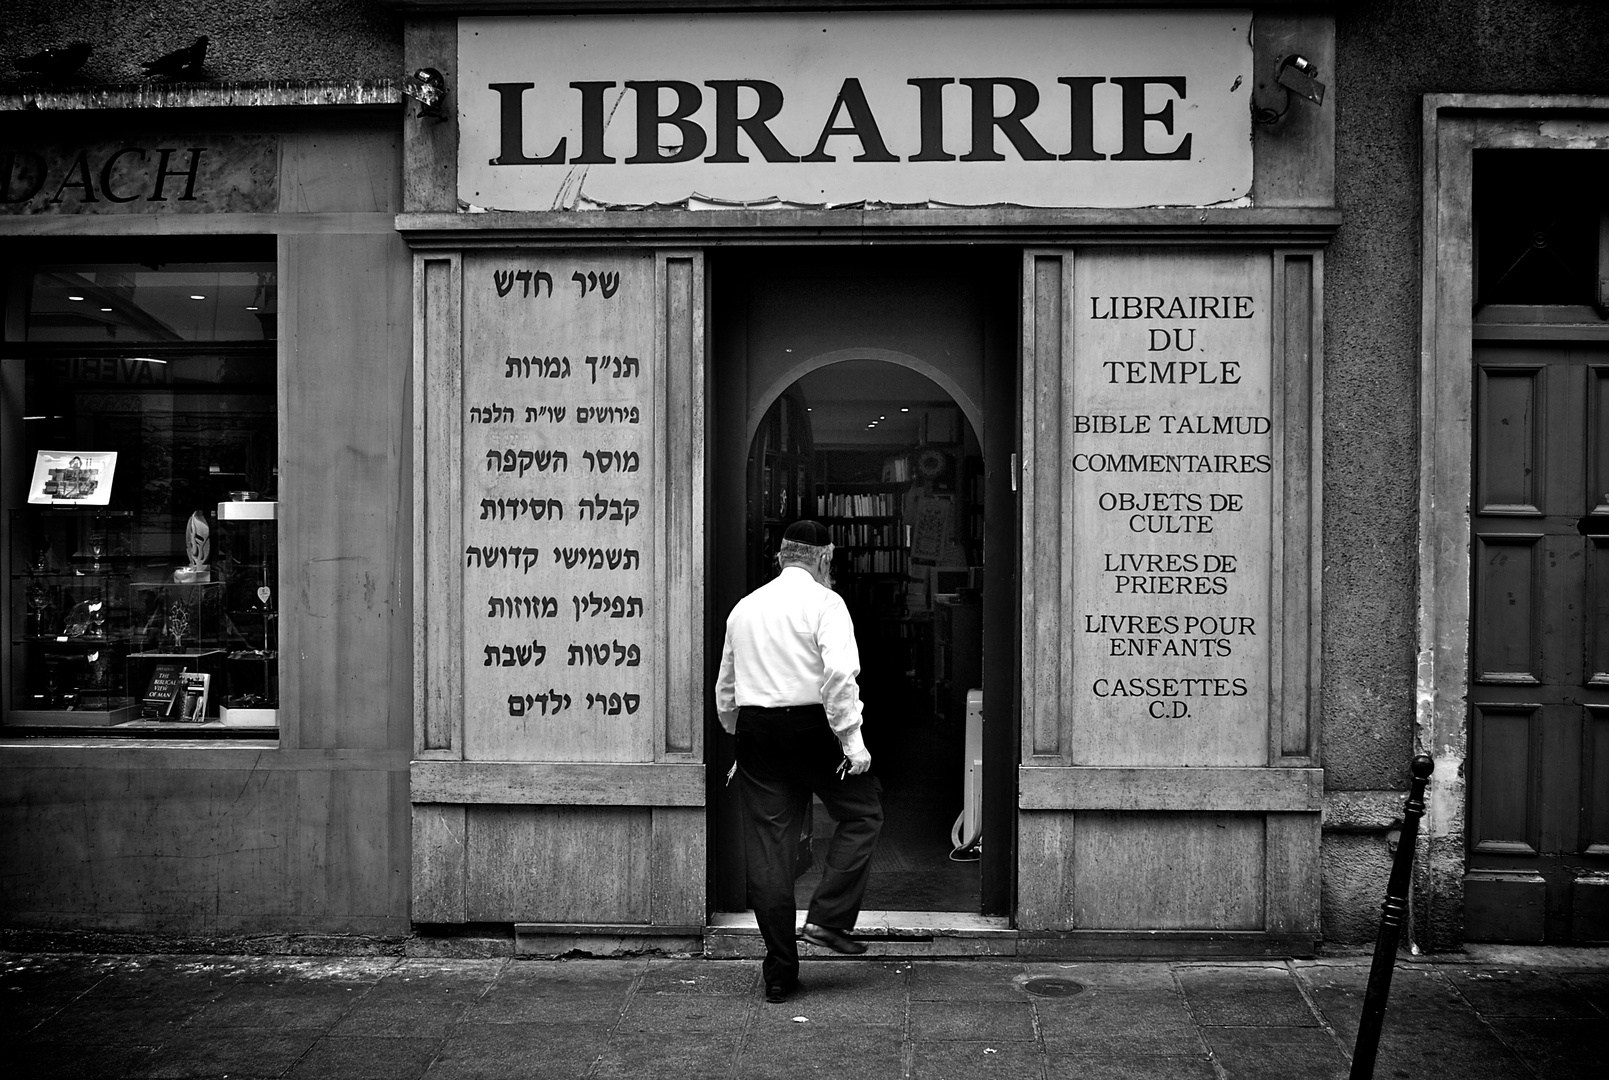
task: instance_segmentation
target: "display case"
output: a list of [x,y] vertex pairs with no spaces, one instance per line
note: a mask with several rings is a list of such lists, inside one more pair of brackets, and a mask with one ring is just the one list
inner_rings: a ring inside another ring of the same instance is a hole
[[129,511],[98,508],[32,508],[12,510],[10,524],[10,700],[9,723],[25,725],[107,726],[133,719],[138,705],[127,689],[124,667],[129,650],[131,618],[130,597],[133,515]]
[[214,522],[198,511],[185,531],[185,555],[176,555],[166,532],[146,535],[132,510],[28,507],[10,514],[10,652],[6,725],[21,727],[111,727],[193,730],[194,725],[274,728],[277,724],[277,505],[272,502],[242,499],[218,504]]
[[239,498],[217,504],[220,543],[217,566],[224,578],[223,606],[225,657],[224,689],[218,712],[220,722],[230,726],[273,726],[277,724],[278,688],[277,503]]

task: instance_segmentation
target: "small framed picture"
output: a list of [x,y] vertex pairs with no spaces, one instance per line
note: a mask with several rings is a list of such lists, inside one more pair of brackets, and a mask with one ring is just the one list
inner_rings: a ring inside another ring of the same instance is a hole
[[206,714],[210,685],[211,673],[195,672],[182,672],[180,676],[182,693],[179,703],[178,714],[173,718],[181,722],[202,723],[206,721]]
[[36,462],[27,500],[30,505],[55,505],[104,506],[109,504],[117,455],[115,451],[41,451],[37,453]]

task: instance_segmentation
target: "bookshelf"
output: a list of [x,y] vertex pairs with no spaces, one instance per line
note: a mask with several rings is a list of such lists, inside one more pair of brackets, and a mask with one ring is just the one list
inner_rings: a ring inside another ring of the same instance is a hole
[[756,438],[756,450],[749,464],[750,522],[751,534],[748,549],[751,554],[750,587],[758,587],[776,574],[775,559],[786,527],[813,511],[815,456],[808,414],[801,392],[794,386],[777,399],[761,422]]

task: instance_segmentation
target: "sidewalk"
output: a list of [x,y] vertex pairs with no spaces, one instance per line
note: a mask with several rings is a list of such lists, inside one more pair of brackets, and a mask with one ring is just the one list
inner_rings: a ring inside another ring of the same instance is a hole
[[[785,1005],[764,1004],[754,961],[673,960],[489,960],[16,954],[0,954],[0,994],[11,1075],[37,1080],[58,1077],[273,1077],[384,1080],[487,1078],[919,1078],[1192,1080],[1346,1078],[1369,962],[1367,956],[1312,961],[1029,963],[995,960],[953,962],[869,959],[805,960],[802,991]],[[1444,959],[1398,963],[1375,1077],[1602,1079],[1609,1074],[1609,950],[1487,949]]]

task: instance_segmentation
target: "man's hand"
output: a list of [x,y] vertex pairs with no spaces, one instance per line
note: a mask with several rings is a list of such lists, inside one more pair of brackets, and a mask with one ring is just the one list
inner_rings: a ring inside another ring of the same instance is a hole
[[868,772],[871,766],[871,755],[864,748],[858,751],[845,753],[845,759],[848,763],[847,775],[858,775]]

